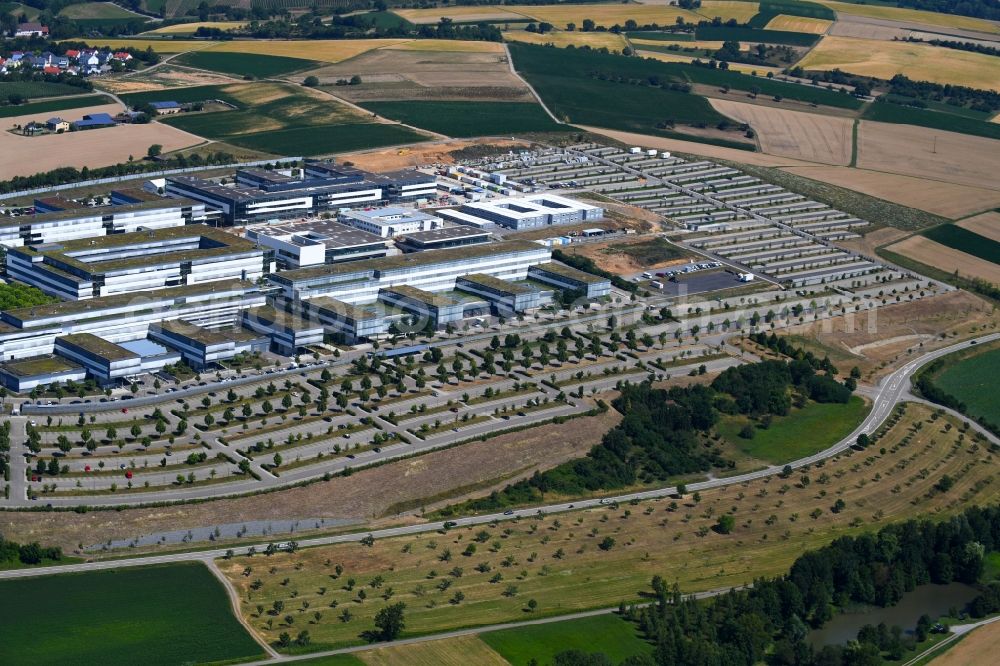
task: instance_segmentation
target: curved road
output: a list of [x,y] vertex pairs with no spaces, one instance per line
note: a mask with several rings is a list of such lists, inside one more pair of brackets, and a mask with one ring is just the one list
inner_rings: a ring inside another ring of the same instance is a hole
[[[981,344],[1000,339],[1000,333],[994,333],[929,352],[911,361],[884,378],[872,392],[873,407],[862,423],[849,435],[833,446],[817,454],[788,463],[793,469],[809,465],[842,452],[854,445],[859,434],[874,432],[887,418],[896,404],[909,395],[910,379],[919,368],[941,357],[974,344]],[[266,546],[265,542],[209,550],[100,561],[0,572],[0,579],[31,577],[59,573],[89,571],[188,561],[205,561],[222,557],[230,550],[237,554],[246,554],[250,547],[261,553]],[[668,497],[676,492],[676,488],[674,486],[598,499],[588,499],[523,509],[502,513],[457,518],[451,522],[456,526],[472,526],[521,517],[530,517],[538,514],[558,513],[616,502],[627,502],[633,499],[648,499]],[[434,522],[378,530],[304,539],[298,542],[300,547],[307,547],[359,541],[369,534],[375,538],[384,538],[436,531],[444,528],[444,522]],[[736,476],[713,479],[686,486],[690,492],[732,485],[781,473],[783,466],[773,466],[764,469]]]

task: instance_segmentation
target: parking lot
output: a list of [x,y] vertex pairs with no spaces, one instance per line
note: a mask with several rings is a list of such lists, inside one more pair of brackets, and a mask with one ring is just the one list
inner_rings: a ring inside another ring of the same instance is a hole
[[735,274],[722,270],[715,270],[688,274],[678,277],[677,281],[665,281],[661,290],[650,289],[655,293],[658,291],[669,296],[680,297],[725,289],[749,283],[741,282]]

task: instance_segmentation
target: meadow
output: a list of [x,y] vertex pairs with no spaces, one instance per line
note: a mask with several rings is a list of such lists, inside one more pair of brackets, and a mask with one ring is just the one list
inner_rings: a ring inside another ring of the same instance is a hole
[[312,156],[355,151],[386,146],[407,144],[426,141],[428,137],[396,125],[377,123],[345,123],[334,125],[325,125],[281,130],[237,136],[226,136],[224,141],[238,146],[278,155],[297,155]]
[[160,55],[168,55],[211,47],[215,43],[208,41],[172,39],[111,38],[89,38],[83,40],[87,45],[93,48],[108,48],[112,49],[133,48],[145,51],[150,48]]
[[72,4],[67,6],[60,10],[59,15],[76,20],[81,19],[103,20],[108,19],[143,20],[148,20],[144,16],[133,13],[110,2],[86,2],[88,3]]
[[528,666],[534,658],[538,664],[550,664],[557,653],[568,650],[578,650],[588,653],[602,652],[608,656],[612,663],[618,663],[635,655],[651,654],[653,647],[637,634],[635,625],[615,615],[602,615],[587,618],[522,627],[481,634],[480,639],[515,666]]
[[528,132],[566,131],[571,128],[555,123],[538,104],[526,103],[494,103],[435,101],[392,101],[364,103],[363,107],[384,117],[453,137],[464,137],[514,134]]
[[[996,457],[955,419],[940,416],[929,406],[908,403],[896,424],[867,451],[850,450],[811,468],[796,471],[790,478],[771,477],[674,499],[607,505],[563,514],[502,521],[484,526],[454,528],[434,533],[315,548],[250,559],[241,557],[217,563],[239,591],[244,618],[270,641],[282,632],[308,628],[315,649],[362,643],[361,633],[372,628],[372,616],[387,603],[406,602],[406,628],[402,637],[525,619],[531,598],[538,602],[530,616],[539,618],[640,600],[654,574],[678,583],[685,593],[743,584],[757,577],[783,573],[803,550],[819,547],[844,534],[855,534],[918,515],[932,519],[953,514],[973,505],[991,504],[1000,497],[995,471]],[[723,513],[732,513],[737,525],[729,535],[711,530]],[[934,488],[945,473],[955,481],[947,494]]]
[[934,380],[934,384],[965,403],[967,411],[970,415],[984,419],[990,423],[1000,424],[1000,402],[996,398],[995,386],[996,378],[1000,372],[1000,349],[993,349],[984,353],[971,356],[945,368]]
[[854,395],[847,404],[812,402],[784,417],[775,417],[767,428],[755,427],[753,439],[744,439],[739,434],[744,425],[754,423],[742,417],[725,417],[716,430],[729,442],[751,457],[777,465],[811,455],[823,450],[850,434],[868,411],[868,405],[859,397]]
[[41,114],[100,105],[110,103],[110,98],[100,94],[93,94],[89,95],[80,95],[70,98],[35,102],[21,105],[0,106],[0,118],[24,116],[39,114],[38,121],[45,121],[49,116],[42,117]]
[[914,108],[887,102],[875,102],[867,106],[862,115],[864,119],[889,123],[913,125],[935,129],[991,138],[1000,139],[1000,124],[989,122],[952,113]]
[[180,663],[244,660],[263,655],[263,651],[232,614],[230,603],[222,584],[201,563],[124,569],[0,581],[0,596],[9,602],[0,605],[0,623],[4,628],[5,639],[0,642],[0,664],[63,665],[73,663],[98,663],[108,666],[127,666],[137,663],[170,666]]
[[957,225],[950,224],[931,228],[923,232],[924,236],[938,243],[1000,265],[1000,243]]
[[321,63],[311,60],[281,56],[264,55],[249,53],[221,52],[209,50],[188,52],[177,57],[176,64],[240,76],[251,76],[257,78],[268,78],[282,76],[295,72],[320,67]]
[[66,84],[40,81],[5,81],[0,83],[0,99],[5,100],[12,95],[18,95],[22,97],[32,99],[37,98],[86,94],[88,91],[82,88]]

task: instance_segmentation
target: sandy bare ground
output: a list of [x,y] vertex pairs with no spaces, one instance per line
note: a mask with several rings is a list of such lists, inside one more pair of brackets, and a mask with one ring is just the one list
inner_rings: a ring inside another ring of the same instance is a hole
[[1000,140],[904,125],[861,121],[858,138],[859,145],[857,166],[861,168],[903,174],[1000,191],[1000,178],[995,177],[1000,171]]
[[409,51],[394,49],[380,49],[363,54],[346,62],[322,67],[309,73],[318,77],[322,85],[332,85],[339,79],[347,79],[356,74],[362,76],[361,85],[337,87],[334,93],[356,102],[383,100],[467,100],[535,101],[522,81],[511,73],[505,52]]
[[834,165],[848,165],[851,159],[853,119],[834,117],[783,109],[766,108],[742,102],[716,99],[710,99],[710,103],[720,113],[750,125],[757,133],[762,150],[769,154]]
[[840,186],[893,202],[953,219],[984,211],[1000,205],[1000,192],[980,187],[972,187],[908,176],[843,167],[797,166],[783,169],[792,173]]
[[662,150],[674,151],[741,162],[748,164],[771,167],[796,166],[807,166],[811,163],[800,160],[698,143],[594,127],[580,126],[584,130],[605,136],[623,143]]
[[456,160],[450,153],[468,147],[478,145],[489,145],[506,149],[521,148],[529,144],[521,141],[474,139],[472,140],[451,140],[417,145],[405,148],[380,149],[342,155],[340,161],[349,161],[360,168],[377,172],[431,164],[453,164]]
[[960,642],[930,662],[930,666],[967,666],[971,664],[985,664],[992,663],[1000,649],[1000,623],[993,623],[978,628],[960,640]]
[[[122,125],[117,127],[32,137],[16,135],[6,131],[0,132],[0,178],[7,179],[18,175],[27,176],[65,166],[82,167],[100,167],[127,161],[130,154],[137,159],[144,156],[151,144],[162,144],[164,153],[202,143],[205,139],[156,122],[142,125]],[[84,114],[101,113],[117,114],[123,109],[115,103],[60,112],[63,117],[70,121],[80,119]],[[4,129],[34,120],[46,120],[49,114],[42,118],[24,116],[5,119]]]
[[[194,504],[120,511],[98,511],[82,514],[59,512],[42,514],[5,512],[0,515],[0,535],[22,542],[39,541],[73,551],[81,544],[87,545],[169,530],[260,520],[326,518],[368,521],[382,516],[402,502],[413,503],[418,507],[409,513],[417,513],[424,499],[429,510],[442,495],[470,493],[464,489],[476,484],[475,495],[487,494],[494,485],[503,485],[586,453],[621,417],[612,409],[605,414],[573,420],[568,424],[552,424],[491,439],[388,464],[308,486],[259,495]],[[398,524],[403,518],[389,518]]]
[[996,284],[1000,284],[1000,265],[990,262],[943,245],[922,236],[913,236],[890,246],[887,249],[943,271],[950,274],[956,272],[961,276],[982,278]]
[[167,65],[155,68],[144,74],[114,79],[107,78],[100,81],[100,87],[117,94],[193,86],[228,84],[238,80],[231,77],[212,72],[175,67]]
[[973,232],[996,241],[1000,242],[1000,213],[991,211],[980,215],[963,220],[957,224],[959,226]]

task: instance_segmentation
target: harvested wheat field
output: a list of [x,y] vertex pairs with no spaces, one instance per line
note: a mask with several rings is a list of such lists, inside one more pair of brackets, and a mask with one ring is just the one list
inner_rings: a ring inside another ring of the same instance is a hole
[[[205,139],[160,123],[148,123],[30,137],[12,134],[6,131],[0,132],[0,179],[9,179],[15,176],[26,176],[63,167],[100,167],[125,162],[132,156],[139,158],[145,155],[148,147],[153,144],[161,144],[165,153],[203,143]],[[63,113],[63,117],[76,120],[86,114],[101,113],[118,114],[123,108],[115,103],[97,106],[74,109]],[[37,116],[23,116],[4,119],[5,127],[37,120]]]
[[985,664],[992,663],[1000,649],[1000,623],[994,622],[978,628],[961,638],[958,643],[939,656],[929,661],[929,666],[967,666],[971,664]]
[[[724,41],[709,41],[703,40],[681,41],[672,41],[648,39],[636,38],[630,38],[630,42],[638,48],[645,46],[668,47],[672,45],[676,45],[683,48],[690,48],[712,50],[718,50],[724,45]],[[745,43],[740,43],[740,50],[749,50],[749,44]],[[683,53],[683,50],[677,53]]]
[[159,39],[98,38],[82,40],[91,48],[107,48],[111,49],[132,48],[143,50],[151,48],[157,53],[163,55],[178,54],[210,47],[218,42],[191,40]]
[[587,46],[595,49],[605,47],[613,51],[620,51],[627,45],[624,36],[608,32],[573,32],[559,31],[542,34],[520,30],[503,31],[504,40],[515,41],[533,44],[552,44],[558,47],[564,47],[571,45],[578,47]]
[[[989,175],[1000,173],[1000,140],[900,124],[883,123],[861,120],[858,133],[858,155],[857,166],[861,168],[901,174],[971,186],[1000,190],[1000,179]],[[998,59],[998,74],[1000,74],[1000,59]]]
[[966,30],[1000,34],[1000,25],[990,21],[958,15],[916,10],[887,6],[855,4],[833,0],[813,0],[832,9],[839,15],[843,14],[896,21],[918,23],[928,25],[955,28]]
[[876,249],[880,247],[907,237],[911,233],[901,229],[886,226],[871,231],[856,239],[840,241],[835,242],[838,246],[873,257],[876,256]]
[[957,225],[968,230],[990,239],[1000,242],[1000,212],[995,212],[991,211],[983,214],[960,221]]
[[829,30],[828,34],[832,36],[858,38],[862,39],[890,41],[896,39],[904,40],[910,35],[910,30],[896,25],[879,23],[874,19],[869,19],[842,14]]
[[442,100],[471,101],[492,100],[522,102],[535,102],[534,98],[522,80],[511,73],[505,54],[484,52],[413,51],[385,48],[366,53],[341,64],[332,64],[310,72],[319,78],[321,85],[333,85],[337,80],[351,77],[356,74],[362,76],[362,84],[353,86],[340,86],[329,89],[333,94],[355,102],[397,100]]
[[983,54],[940,48],[928,44],[887,41],[876,41],[846,37],[826,36],[797,64],[807,70],[830,70],[839,69],[853,74],[888,79],[900,73],[912,79],[939,83],[963,85],[979,89],[1000,90],[1000,58]]
[[431,39],[420,39],[393,44],[382,48],[389,50],[398,50],[424,52],[457,52],[490,53],[496,54],[505,52],[503,45],[496,42]]
[[1000,191],[978,187],[973,187],[908,176],[843,167],[830,167],[801,165],[785,167],[786,171],[799,175],[853,190],[895,203],[954,219],[980,212],[1000,205]]
[[509,662],[476,636],[472,635],[400,646],[361,651],[356,655],[367,666],[394,666],[400,664],[409,664],[413,666],[465,666],[469,664],[480,666],[508,666]]
[[354,40],[299,40],[277,41],[233,41],[216,44],[207,50],[215,52],[246,53],[308,59],[321,62],[340,62],[372,50],[408,41],[404,39],[358,39]]
[[996,284],[1000,284],[1000,265],[996,264],[948,247],[919,235],[888,246],[886,249],[950,274],[954,273],[967,278],[980,278]]
[[419,9],[393,9],[394,13],[414,24],[437,24],[441,18],[450,18],[455,21],[462,22],[477,22],[481,21],[494,22],[502,22],[506,20],[521,20],[525,16],[506,8],[487,6],[456,6],[450,7]]
[[709,99],[711,105],[722,114],[751,126],[756,132],[762,151],[769,154],[834,165],[847,165],[851,162],[853,119],[828,116],[791,110],[762,107],[742,102],[716,99]]
[[100,88],[118,94],[122,94],[191,86],[230,84],[237,80],[232,77],[213,72],[174,67],[168,64],[150,69],[138,75],[125,78],[105,78],[97,82]]
[[746,23],[759,12],[759,2],[745,2],[741,0],[704,0],[695,12],[710,20],[719,16],[724,22],[734,18],[738,23]]
[[785,15],[778,15],[764,27],[769,30],[778,30],[812,34],[825,34],[834,22],[829,20],[805,17]]
[[529,6],[519,7],[518,11],[526,17],[548,22],[561,29],[571,22],[579,29],[584,19],[592,19],[596,25],[609,28],[615,24],[624,25],[627,20],[633,19],[640,25],[656,23],[660,25],[674,25],[677,17],[683,17],[687,22],[696,24],[706,18],[695,12],[668,6],[625,4],[593,4]]

